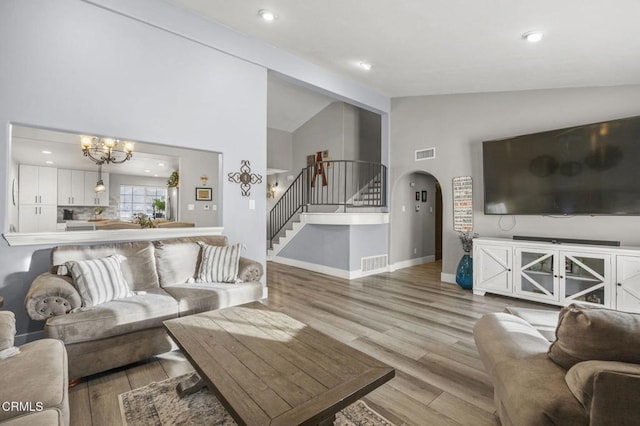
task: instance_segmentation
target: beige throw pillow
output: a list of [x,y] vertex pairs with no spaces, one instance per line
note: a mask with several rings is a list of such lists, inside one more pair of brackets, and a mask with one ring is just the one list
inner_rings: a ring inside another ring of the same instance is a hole
[[195,282],[215,282],[236,283],[238,279],[239,264],[241,248],[241,244],[237,244],[229,246],[213,246],[200,242],[201,250],[201,260],[199,270]]
[[78,290],[84,307],[92,307],[112,300],[124,298],[134,295],[124,277],[120,265],[126,258],[121,255],[113,255],[103,258],[80,261],[68,261],[65,264],[74,280],[74,284]]
[[590,360],[619,361],[623,362],[640,363],[640,315],[633,314],[604,309],[592,309],[575,305],[569,305],[561,310],[556,335],[556,339],[549,348],[548,355],[555,363],[567,369],[579,362]]

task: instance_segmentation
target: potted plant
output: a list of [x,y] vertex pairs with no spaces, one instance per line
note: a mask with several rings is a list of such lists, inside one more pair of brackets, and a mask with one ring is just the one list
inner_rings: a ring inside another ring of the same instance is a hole
[[164,197],[160,198],[158,198],[153,200],[152,204],[154,211],[154,215],[153,213],[154,218],[164,218],[164,213],[166,205],[166,203]]
[[171,174],[167,182],[167,185],[169,188],[178,187],[179,183],[179,172],[174,170]]
[[142,213],[138,213],[134,214],[132,222],[138,224],[143,228],[154,228],[154,225],[152,221],[148,216],[147,214],[140,212]]
[[104,210],[104,208],[102,207],[96,207],[94,210],[94,215],[95,219],[101,219],[101,216]]

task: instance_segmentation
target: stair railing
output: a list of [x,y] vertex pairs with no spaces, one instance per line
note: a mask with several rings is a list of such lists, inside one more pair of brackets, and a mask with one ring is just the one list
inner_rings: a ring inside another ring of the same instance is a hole
[[271,248],[273,245],[273,240],[291,219],[296,214],[301,211],[308,211],[308,207],[312,205],[341,206],[346,213],[348,207],[386,207],[387,168],[383,164],[363,161],[339,160],[332,160],[305,167],[301,171],[270,211],[268,234]]

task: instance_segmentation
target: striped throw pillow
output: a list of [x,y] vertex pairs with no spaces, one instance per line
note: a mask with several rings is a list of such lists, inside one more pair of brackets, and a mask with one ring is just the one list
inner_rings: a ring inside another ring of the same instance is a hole
[[202,242],[197,242],[201,247],[201,261],[198,273],[196,277],[196,282],[218,282],[233,283],[237,282],[241,247],[241,243],[229,246],[214,246],[208,245]]
[[90,307],[113,300],[128,297],[134,295],[124,277],[120,267],[121,262],[127,258],[121,255],[112,255],[107,257],[98,259],[79,261],[69,261],[65,263],[73,278],[76,287],[81,297],[83,306]]

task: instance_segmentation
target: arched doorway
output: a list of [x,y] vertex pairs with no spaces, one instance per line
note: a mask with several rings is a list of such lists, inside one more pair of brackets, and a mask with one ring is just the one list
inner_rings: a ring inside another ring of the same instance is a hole
[[438,261],[442,260],[442,194],[440,184],[435,176],[423,171],[414,171],[405,174],[398,179],[394,185],[391,193],[390,256],[393,269],[397,269],[420,264]]

